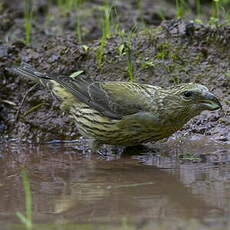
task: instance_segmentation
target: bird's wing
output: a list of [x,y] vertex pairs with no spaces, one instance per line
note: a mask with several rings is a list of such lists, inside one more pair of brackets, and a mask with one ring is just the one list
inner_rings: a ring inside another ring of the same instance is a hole
[[154,100],[154,95],[156,91],[156,87],[150,85],[142,84],[127,82],[89,82],[81,78],[74,79],[65,77],[65,78],[62,77],[57,79],[58,82],[75,96],[77,99],[93,108],[98,111],[102,114],[108,117],[115,119],[119,119],[126,115],[131,115],[143,111],[149,111],[152,100]]

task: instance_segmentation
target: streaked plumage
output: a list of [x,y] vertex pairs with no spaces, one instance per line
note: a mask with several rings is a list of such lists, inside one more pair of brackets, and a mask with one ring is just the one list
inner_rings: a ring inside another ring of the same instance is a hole
[[200,113],[204,110],[214,110],[219,109],[221,105],[217,98],[203,85],[191,83],[178,85],[167,89],[146,84],[141,84],[130,82],[92,82],[79,77],[75,79],[64,76],[53,76],[38,72],[29,65],[25,64],[20,67],[8,69],[13,73],[26,77],[32,78],[38,81],[49,89],[56,96],[62,101],[61,108],[68,112],[75,119],[77,127],[82,134],[92,140],[92,148],[95,149],[102,144],[119,145],[123,145],[127,146],[159,140],[168,137],[179,129],[192,118]]

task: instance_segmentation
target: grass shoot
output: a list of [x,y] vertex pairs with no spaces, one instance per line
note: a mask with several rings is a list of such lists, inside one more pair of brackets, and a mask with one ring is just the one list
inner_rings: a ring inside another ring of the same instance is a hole
[[25,43],[28,45],[30,43],[31,37],[31,32],[32,16],[32,4],[33,4],[32,0],[24,0],[24,18],[25,34]]
[[76,12],[77,10],[76,19],[76,34],[79,42],[81,43],[82,41],[81,27],[81,23],[80,10],[81,5],[82,1],[83,0],[76,0]]
[[33,224],[32,223],[32,198],[30,184],[28,175],[26,171],[24,169],[21,173],[22,180],[23,184],[23,186],[25,197],[25,207],[26,211],[25,215],[20,212],[16,212],[16,215],[24,225],[25,225],[26,229],[32,229]]

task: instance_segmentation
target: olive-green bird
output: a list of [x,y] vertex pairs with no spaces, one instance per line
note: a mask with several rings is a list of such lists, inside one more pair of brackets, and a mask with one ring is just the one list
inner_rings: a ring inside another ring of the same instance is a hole
[[178,85],[166,89],[156,86],[131,82],[116,82],[112,81],[104,82],[93,82],[79,77],[75,79],[70,77],[62,76],[54,76],[39,72],[26,63],[18,67],[10,68],[9,71],[21,76],[36,79],[43,85],[47,87],[56,96],[62,101],[61,108],[68,112],[74,118],[77,127],[82,135],[90,139],[91,146],[92,150],[96,150],[103,144],[130,146],[153,141],[157,141],[168,137],[180,129],[192,118],[205,110],[216,110],[222,107],[219,101],[205,86],[200,84],[188,83]]

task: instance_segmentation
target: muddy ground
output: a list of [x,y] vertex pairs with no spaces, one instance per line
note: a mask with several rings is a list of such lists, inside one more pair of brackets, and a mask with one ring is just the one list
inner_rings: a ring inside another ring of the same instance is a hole
[[[204,24],[199,25],[189,22],[189,17],[183,20],[174,20],[176,12],[174,2],[166,1],[159,1],[154,4],[150,1],[142,1],[141,6],[137,4],[138,1],[117,1],[112,10],[111,31],[110,35],[102,42],[102,26],[103,10],[101,6],[105,3],[99,0],[83,2],[79,15],[81,22],[81,43],[76,37],[76,10],[68,10],[58,7],[55,3],[41,0],[34,6],[34,10],[31,33],[31,43],[26,45],[24,41],[23,4],[15,4],[16,1],[3,1],[0,6],[0,129],[1,141],[15,140],[29,142],[44,142],[57,139],[72,139],[80,137],[71,119],[59,109],[59,102],[40,86],[31,89],[34,83],[25,79],[10,75],[4,68],[24,62],[31,64],[42,71],[67,75],[80,70],[87,76],[95,80],[129,81],[128,66],[128,54],[130,55],[133,67],[134,81],[159,85],[165,87],[184,82],[196,82],[206,85],[220,100],[223,106],[223,111],[206,112],[190,121],[179,134],[180,138],[184,135],[209,135],[214,141],[230,143],[230,107],[230,27],[225,25],[215,27]],[[203,9],[208,11],[208,5],[203,5]],[[164,12],[160,9],[171,9]]]

